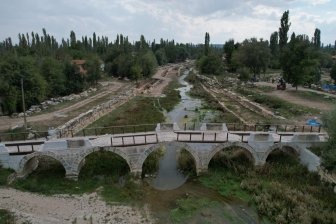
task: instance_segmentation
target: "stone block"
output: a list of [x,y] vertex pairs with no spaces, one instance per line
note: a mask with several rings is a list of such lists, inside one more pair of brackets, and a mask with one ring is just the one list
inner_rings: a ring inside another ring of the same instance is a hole
[[320,138],[318,134],[314,133],[303,133],[305,134],[301,133],[296,133],[298,134],[294,134],[291,140],[292,142],[296,142],[301,143],[299,142],[305,143],[309,143],[320,142]]
[[257,152],[265,152],[270,146],[274,145],[274,139],[271,133],[251,133],[249,137],[248,138],[248,144]]
[[42,151],[53,151],[66,150],[68,146],[67,145],[67,141],[65,140],[53,140],[51,141],[46,141],[43,146],[41,150]]

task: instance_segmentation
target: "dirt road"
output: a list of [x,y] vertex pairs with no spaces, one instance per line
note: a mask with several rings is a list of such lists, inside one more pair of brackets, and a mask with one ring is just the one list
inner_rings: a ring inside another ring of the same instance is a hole
[[[92,96],[66,107],[56,111],[41,114],[27,117],[27,122],[41,122],[46,123],[51,122],[56,119],[63,120],[67,120],[71,119],[67,114],[71,112],[75,117],[76,110],[97,100],[101,98],[106,97],[109,95],[114,94],[120,90],[120,89],[125,88],[128,84],[116,81],[115,81],[110,83],[105,88],[104,86],[102,91]],[[0,131],[7,130],[15,126],[23,126],[23,118],[13,118],[6,116],[0,116]],[[68,117],[65,119],[59,119],[63,117]],[[76,113],[78,114],[81,112]]]
[[86,194],[79,196],[60,195],[52,196],[45,196],[26,192],[22,192],[11,188],[0,188],[0,208],[8,210],[14,213],[15,219],[15,223],[53,224],[66,223],[99,223],[103,224],[108,223],[135,223],[153,223],[153,220],[150,216],[147,208],[140,209],[129,206],[117,205],[110,205],[101,200],[97,193]]
[[[81,113],[88,111],[92,106],[98,105],[98,101],[103,99],[107,102],[110,95],[115,95],[122,90],[132,88],[130,87],[135,85],[131,83],[125,83],[116,81],[108,83],[110,85],[104,86],[102,91],[92,96],[58,110],[52,112],[35,115],[27,117],[27,123],[39,123],[45,126],[49,126],[56,127],[65,123],[71,119],[77,116]],[[147,80],[142,83],[138,88],[138,93],[142,95],[154,97],[160,97],[164,89],[174,77],[177,77],[179,69],[184,65],[182,64],[170,64],[168,65],[159,67],[157,71],[154,75],[151,80]],[[2,116],[0,119],[0,131],[8,130],[16,126],[23,126],[23,118],[11,118],[7,116]]]

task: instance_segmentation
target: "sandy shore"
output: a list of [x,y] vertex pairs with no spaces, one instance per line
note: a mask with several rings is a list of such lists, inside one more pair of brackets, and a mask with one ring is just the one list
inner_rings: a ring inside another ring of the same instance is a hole
[[35,224],[48,224],[71,223],[118,223],[138,223],[153,223],[154,221],[146,207],[142,209],[121,205],[111,205],[106,203],[100,199],[96,192],[89,194],[85,194],[80,196],[76,195],[72,196],[66,195],[44,196],[27,192],[23,192],[9,188],[0,188],[0,208],[9,210],[15,214],[15,223],[22,223],[27,222]]

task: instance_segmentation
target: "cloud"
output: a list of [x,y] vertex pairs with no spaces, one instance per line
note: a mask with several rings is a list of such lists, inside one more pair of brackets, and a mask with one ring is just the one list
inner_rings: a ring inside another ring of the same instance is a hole
[[71,29],[75,31],[77,36],[86,35],[91,36],[94,31],[99,35],[106,35],[112,40],[119,33],[129,36],[130,40],[138,40],[142,33],[148,40],[163,38],[168,39],[174,39],[178,42],[190,42],[199,43],[204,41],[204,33],[209,31],[212,43],[222,43],[231,38],[241,41],[247,38],[254,37],[268,39],[271,33],[278,30],[282,13],[289,8],[292,28],[296,33],[303,33],[312,34],[315,28],[319,27],[322,32],[322,41],[333,42],[336,35],[336,31],[328,27],[336,26],[336,17],[334,13],[336,6],[332,1],[324,0],[209,0],[115,0],[89,0],[85,1],[79,0],[38,0],[32,1],[10,0],[0,8],[0,26],[3,30],[0,34],[0,39],[10,36],[15,39],[18,33],[33,32],[39,31],[44,27],[59,39],[63,37],[68,38]]

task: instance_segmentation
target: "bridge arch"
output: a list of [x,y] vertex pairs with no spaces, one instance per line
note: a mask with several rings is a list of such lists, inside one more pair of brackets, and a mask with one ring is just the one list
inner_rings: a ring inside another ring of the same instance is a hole
[[163,146],[170,145],[168,144],[173,144],[177,147],[186,149],[191,155],[194,161],[197,173],[201,171],[202,169],[201,162],[196,150],[193,150],[191,146],[190,146],[186,143],[182,142],[178,142],[174,141],[175,142],[165,142],[153,145],[145,150],[141,155],[138,160],[138,165],[141,170],[144,163],[148,156],[153,152]]
[[20,160],[17,172],[18,176],[23,178],[27,176],[35,170],[38,166],[38,159],[42,157],[48,157],[54,159],[59,162],[63,167],[66,173],[72,172],[67,168],[69,167],[66,161],[60,156],[50,151],[46,151],[44,152],[36,152],[26,155]]
[[208,167],[211,160],[217,153],[228,148],[235,147],[239,147],[243,149],[249,154],[251,159],[252,159],[252,163],[256,165],[258,160],[258,157],[255,151],[251,146],[246,143],[240,142],[225,142],[227,143],[220,144],[213,149],[210,153],[206,161],[205,162],[206,167]]
[[74,162],[73,169],[75,174],[79,175],[80,171],[82,167],[85,163],[85,158],[91,154],[97,152],[101,151],[110,152],[120,156],[121,157],[125,160],[131,172],[132,170],[132,164],[129,157],[128,157],[126,153],[124,153],[121,149],[114,147],[96,147],[88,149],[87,149],[82,152]]
[[273,145],[264,153],[264,161],[265,163],[267,159],[270,154],[276,150],[279,150],[283,152],[292,152],[297,153],[295,154],[300,155],[301,147],[295,144],[291,143],[277,143]]

